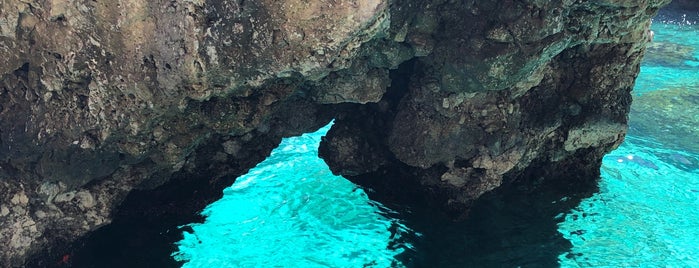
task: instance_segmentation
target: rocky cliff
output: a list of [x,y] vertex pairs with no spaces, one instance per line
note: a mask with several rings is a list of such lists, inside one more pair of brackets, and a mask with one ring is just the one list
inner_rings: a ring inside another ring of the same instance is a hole
[[[2,0],[0,10],[0,240],[0,266],[22,266],[30,254],[60,246],[112,221],[119,210],[147,213],[194,213],[213,198],[238,175],[262,160],[281,138],[314,130],[336,117],[336,124],[323,142],[320,153],[334,171],[387,196],[415,193],[458,218],[466,214],[471,203],[482,194],[502,185],[533,185],[544,179],[595,180],[602,155],[618,145],[625,133],[632,88],[647,41],[650,18],[670,0],[538,1],[359,0],[307,1],[297,0],[275,1],[214,0],[146,1]],[[152,202],[122,205],[129,195],[149,195]]]

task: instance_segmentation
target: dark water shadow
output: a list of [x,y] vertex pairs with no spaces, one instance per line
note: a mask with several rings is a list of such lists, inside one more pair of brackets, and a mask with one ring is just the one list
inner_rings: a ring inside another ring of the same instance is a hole
[[[571,244],[558,233],[557,223],[564,219],[560,216],[577,206],[581,200],[597,190],[596,181],[592,180],[587,184],[560,179],[556,180],[547,180],[533,187],[517,187],[516,185],[532,185],[515,183],[504,186],[493,192],[484,195],[474,206],[467,221],[454,222],[445,214],[440,214],[425,202],[408,191],[402,200],[388,199],[369,193],[372,198],[381,202],[396,212],[388,215],[399,220],[413,231],[401,233],[399,240],[394,242],[399,246],[412,245],[396,259],[408,267],[558,267],[558,256],[570,250]],[[193,209],[207,204],[181,204],[172,204],[173,211],[168,211],[163,204],[156,206],[158,211],[144,207],[122,211],[116,221],[71,244],[59,252],[53,252],[49,261],[35,262],[28,267],[180,267],[181,263],[176,262],[169,255],[176,250],[174,243],[182,239],[182,230],[177,227],[183,224],[202,221],[200,217],[190,213]],[[160,199],[169,199],[158,195],[164,193],[184,195],[187,189],[192,189],[190,185],[171,185],[183,190],[173,192],[169,189],[134,193],[125,203],[126,207],[137,208],[142,204]],[[62,263],[62,257],[69,253],[69,260]]]
[[38,253],[29,262],[27,267],[83,267],[87,268],[156,267],[179,267],[183,264],[174,260],[170,255],[177,249],[174,243],[182,239],[182,233],[190,227],[179,227],[187,224],[204,222],[204,218],[199,213],[202,209],[222,196],[222,189],[233,183],[234,178],[244,172],[238,171],[226,178],[221,179],[212,184],[208,179],[214,176],[210,173],[192,174],[178,174],[167,184],[152,190],[136,191],[131,192],[115,211],[113,222],[94,231],[76,241]]
[[[194,222],[202,222],[203,218],[193,211],[201,205],[192,204],[188,205],[181,202],[172,204],[173,210],[169,210],[161,204],[156,204],[158,199],[163,197],[164,189],[157,190],[133,192],[121,206],[114,221],[71,243],[65,243],[64,247],[45,252],[39,254],[29,262],[28,267],[83,267],[87,268],[134,267],[178,267],[182,266],[169,255],[176,250],[174,243],[182,239],[182,231],[178,226]],[[178,213],[176,206],[182,206]],[[191,189],[186,186],[181,189]]]
[[465,221],[454,221],[447,215],[436,212],[434,207],[426,206],[424,201],[411,194],[400,199],[400,205],[396,205],[396,197],[384,198],[368,190],[371,198],[384,204],[395,212],[387,216],[398,219],[411,231],[400,234],[400,240],[393,243],[404,245],[406,251],[396,258],[407,267],[559,267],[558,258],[571,250],[572,245],[558,230],[558,224],[565,219],[565,215],[580,204],[581,200],[598,191],[597,182],[594,178],[584,183],[578,180],[568,180],[562,178],[543,181],[534,187],[521,187],[514,184],[506,185],[481,197],[474,205]]
[[138,218],[114,222],[92,233],[87,237],[71,245],[71,257],[67,264],[53,266],[56,267],[172,267],[180,267],[181,263],[177,262],[169,256],[176,248],[173,243],[182,239],[181,231],[177,230],[177,225],[151,223],[137,222]]
[[670,4],[659,10],[654,20],[670,22],[689,25],[696,24],[699,22],[699,3],[693,0],[688,0],[695,2],[688,5],[681,3],[681,1],[674,0]]

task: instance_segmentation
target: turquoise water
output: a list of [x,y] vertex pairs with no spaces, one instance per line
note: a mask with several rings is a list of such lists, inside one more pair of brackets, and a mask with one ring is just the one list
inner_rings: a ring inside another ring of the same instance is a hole
[[185,232],[183,240],[178,243],[179,251],[174,254],[175,259],[186,262],[182,267],[387,267],[396,266],[395,257],[411,245],[399,243],[401,234],[409,231],[401,222],[388,216],[393,212],[379,204],[369,200],[364,191],[345,179],[332,174],[317,152],[320,139],[329,129],[329,125],[320,130],[297,137],[284,139],[268,158],[236,181],[234,185],[225,189],[223,198],[207,207],[202,213],[207,218],[203,224],[191,224],[194,233]]
[[662,44],[668,49],[648,50],[649,56],[644,60],[634,93],[634,102],[630,118],[630,130],[625,142],[616,150],[603,159],[602,174],[599,193],[585,200],[558,225],[560,233],[573,244],[572,250],[559,256],[561,267],[699,267],[699,153],[696,149],[699,142],[699,116],[696,112],[699,82],[699,29],[695,23],[671,14],[668,19],[655,19],[651,28],[655,34],[654,42]]
[[[699,29],[696,22],[683,20],[680,15],[660,19],[656,18],[653,22],[651,28],[655,34],[651,47],[658,45],[661,49],[649,49],[646,58],[641,67],[641,71],[637,79],[634,91],[636,95],[655,90],[661,90],[682,87],[696,88],[699,80],[699,73],[697,68],[699,64]],[[689,50],[685,55],[683,49]],[[660,61],[656,61],[653,59],[659,59]]]
[[[272,155],[224,191],[224,197],[203,210],[206,222],[191,224],[192,232],[185,232],[173,257],[185,267],[504,267],[699,267],[699,62],[699,32],[695,23],[678,14],[666,14],[664,18],[654,20],[652,29],[655,33],[654,43],[643,63],[635,90],[628,137],[622,145],[603,159],[599,191],[569,211],[556,212],[562,204],[575,202],[576,197],[556,197],[556,202],[546,201],[556,194],[511,193],[486,195],[472,213],[477,218],[464,223],[452,223],[422,216],[419,221],[404,222],[406,211],[396,212],[368,199],[364,191],[341,177],[332,175],[323,161],[317,157],[317,144],[330,126],[302,136],[285,139]],[[401,260],[421,259],[410,266]],[[413,230],[424,230],[424,235]]]
[[657,143],[634,137],[628,137],[626,142],[614,152],[604,158],[599,193],[584,201],[575,209],[565,217],[565,221],[559,225],[559,230],[573,245],[572,251],[562,254],[559,258],[563,267],[699,267],[699,169],[678,166],[696,161],[698,155],[686,152],[663,149]]

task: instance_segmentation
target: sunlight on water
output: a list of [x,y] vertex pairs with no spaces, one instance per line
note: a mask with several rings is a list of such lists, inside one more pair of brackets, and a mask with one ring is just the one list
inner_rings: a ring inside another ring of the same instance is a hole
[[316,132],[286,139],[274,150],[270,156],[247,174],[238,178],[234,185],[224,190],[224,197],[209,206],[201,213],[207,217],[203,224],[191,224],[194,233],[184,232],[184,239],[177,243],[179,251],[173,254],[175,259],[187,262],[182,267],[397,267],[395,256],[410,246],[395,242],[406,229],[400,222],[389,217],[391,211],[368,199],[364,191],[342,177],[334,176],[323,161],[317,155],[317,148],[321,137],[329,130],[330,124]]
[[699,26],[694,23],[689,23],[681,21],[664,21],[654,20],[651,28],[655,34],[653,41],[650,45],[643,64],[634,89],[636,95],[649,91],[688,86],[692,87],[696,87],[699,80],[699,73],[697,68],[699,63]]
[[571,212],[560,226],[560,232],[573,243],[573,251],[560,257],[561,263],[567,267],[699,267],[699,261],[699,198],[699,168],[697,161],[699,155],[685,152],[656,148],[659,144],[636,138],[630,137],[621,147],[604,158],[599,193],[581,203],[578,208]]
[[695,22],[688,22],[685,17],[680,16],[674,20],[654,21],[652,28],[655,33],[655,39],[644,60],[634,93],[634,102],[630,116],[630,130],[625,142],[616,150],[603,158],[602,175],[599,193],[586,200],[566,216],[566,220],[559,225],[559,230],[573,245],[572,251],[558,256],[561,267],[699,267],[699,150],[699,117],[695,110],[699,103],[699,30]]

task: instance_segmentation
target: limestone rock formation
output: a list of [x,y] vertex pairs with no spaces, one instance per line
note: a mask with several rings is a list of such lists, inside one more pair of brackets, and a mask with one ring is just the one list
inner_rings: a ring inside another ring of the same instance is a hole
[[[152,203],[140,204],[144,213],[195,213],[241,173],[263,159],[282,137],[314,130],[337,117],[337,123],[323,144],[323,156],[335,172],[363,181],[362,176],[383,170],[402,170],[411,176],[387,178],[377,192],[398,192],[409,183],[457,216],[463,215],[472,201],[482,194],[503,184],[529,184],[535,179],[557,175],[595,178],[602,155],[618,144],[625,133],[631,89],[648,36],[649,19],[669,0],[540,1],[356,0],[314,1],[153,0],[84,1],[70,0],[2,0],[0,6],[0,240],[0,266],[22,266],[30,254],[60,246],[110,222],[129,193],[154,191]],[[192,206],[172,208],[171,202],[184,200]]]
[[[573,1],[504,1],[496,2],[468,1],[463,3],[446,2],[439,6],[429,2],[415,8],[424,11],[408,24],[424,39],[431,53],[417,59],[408,67],[410,75],[402,86],[390,89],[382,101],[340,115],[321,148],[321,154],[335,171],[389,194],[397,184],[428,196],[455,217],[463,216],[465,210],[479,195],[502,185],[526,185],[541,178],[548,179],[586,180],[598,178],[601,157],[619,144],[625,134],[632,89],[649,33],[650,17],[664,1],[609,1],[597,2]],[[378,182],[379,178],[393,182]]]

